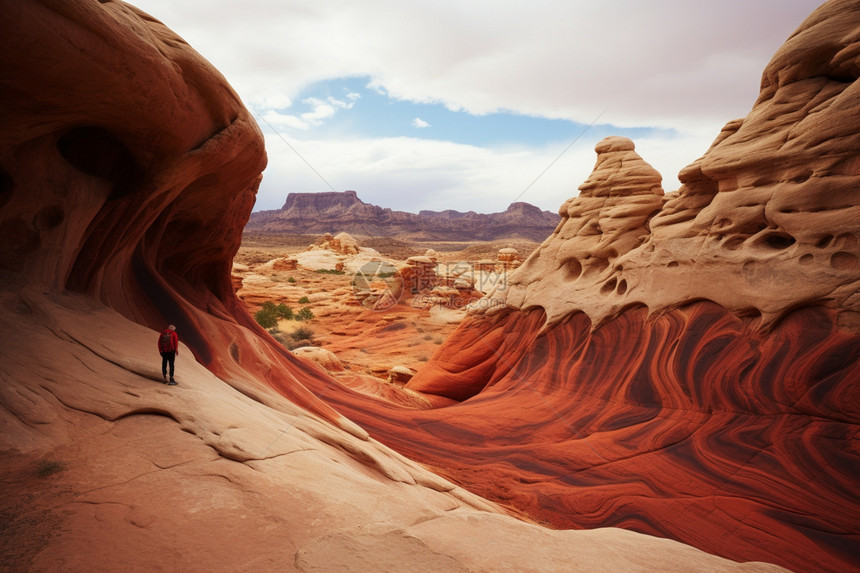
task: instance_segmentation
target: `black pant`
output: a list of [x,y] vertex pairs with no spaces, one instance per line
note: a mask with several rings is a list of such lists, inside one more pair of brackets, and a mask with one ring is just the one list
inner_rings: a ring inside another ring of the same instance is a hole
[[163,376],[167,376],[167,367],[169,363],[169,371],[171,380],[174,376],[174,367],[176,352],[161,352],[162,360],[162,370]]

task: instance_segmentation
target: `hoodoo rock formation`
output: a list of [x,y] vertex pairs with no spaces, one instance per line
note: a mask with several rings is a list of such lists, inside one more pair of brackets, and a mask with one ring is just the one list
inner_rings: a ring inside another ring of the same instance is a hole
[[[259,328],[232,292],[230,270],[265,162],[262,134],[222,76],[164,25],[124,2],[23,0],[4,3],[0,29],[0,330],[0,516],[0,568],[12,570],[333,570],[487,570],[501,561],[515,569],[568,570],[570,564],[631,570],[686,568],[777,570],[765,564],[738,564],[682,544],[622,530],[583,532],[553,531],[523,521],[395,453],[314,395],[337,385],[322,368],[294,356]],[[161,386],[154,335],[169,322],[176,325],[182,344],[175,387]],[[362,396],[340,388],[358,404]]]
[[512,203],[505,212],[484,214],[451,210],[438,211],[422,210],[417,214],[384,208],[363,202],[353,190],[341,192],[309,193],[290,193],[283,207],[279,210],[258,211],[251,214],[245,230],[250,233],[320,233],[340,230],[356,235],[387,237],[393,236],[421,240],[492,240],[515,237],[541,241],[555,228],[559,221],[558,215],[523,202]]
[[[0,29],[0,458],[3,568],[46,570],[196,569],[201,570],[492,570],[502,563],[515,570],[781,570],[765,561],[804,571],[858,569],[858,437],[860,433],[860,271],[858,267],[860,154],[860,12],[855,1],[831,0],[813,13],[776,54],[763,75],[761,96],[746,119],[729,124],[705,155],[681,173],[682,189],[664,196],[658,175],[622,137],[598,144],[598,163],[579,196],[563,205],[561,225],[509,278],[506,291],[493,291],[406,386],[387,384],[390,402],[339,383],[317,364],[294,356],[259,327],[232,293],[230,269],[265,161],[262,135],[222,76],[163,24],[122,2],[7,1]],[[176,387],[161,386],[154,338],[167,322],[176,324],[182,342]],[[543,525],[594,531],[557,531],[512,517],[512,513]]]

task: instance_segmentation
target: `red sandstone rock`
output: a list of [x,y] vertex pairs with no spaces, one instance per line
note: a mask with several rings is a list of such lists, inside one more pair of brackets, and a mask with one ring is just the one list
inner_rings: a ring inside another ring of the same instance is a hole
[[[860,207],[857,203],[860,100],[857,96],[860,13],[853,2],[833,1],[819,8],[779,50],[763,74],[761,95],[746,119],[729,123],[706,155],[681,172],[682,188],[663,201],[659,175],[637,156],[630,141],[611,137],[597,145],[598,163],[579,195],[562,206],[560,227],[493,296],[508,303],[493,316],[476,305],[474,318],[463,325],[406,387],[463,401],[449,437],[480,434],[481,448],[471,448],[474,438],[461,440],[460,478],[494,499],[504,500],[558,526],[620,526],[672,537],[735,559],[763,559],[801,570],[841,570],[859,567],[856,439],[860,430],[860,251]],[[413,435],[411,445],[387,442],[435,466],[447,463],[417,445]],[[497,484],[519,479],[536,486],[504,489]],[[423,428],[430,422],[420,415],[415,422]],[[536,455],[518,459],[524,447]]]
[[[247,568],[246,551],[265,562],[320,569],[383,562],[379,569],[472,568],[504,560],[514,568],[569,569],[570,563],[617,569],[736,569],[741,567],[674,542],[619,531],[557,532],[525,524],[377,443],[383,441],[456,480],[541,522],[568,527],[623,527],[669,537],[739,560],[764,559],[804,570],[857,568],[858,337],[840,326],[856,326],[856,205],[849,190],[857,186],[856,12],[851,2],[826,3],[789,41],[766,72],[763,97],[744,124],[731,126],[701,162],[683,175],[686,187],[652,219],[645,210],[661,197],[653,173],[640,163],[635,173],[601,168],[556,235],[518,271],[506,309],[494,315],[474,315],[405,389],[357,377],[341,384],[288,353],[258,327],[231,293],[230,267],[264,162],[261,134],[222,77],[164,26],[121,2],[14,2],[0,22],[0,266],[2,270],[0,451],[24,457],[2,463],[3,481],[33,487],[30,466],[40,456],[60,456],[69,469],[36,499],[60,520],[55,535],[31,555],[37,569]],[[163,387],[146,342],[168,321],[177,324],[183,345],[179,388]],[[603,181],[617,176],[624,191],[609,210],[593,207],[600,229],[583,216]],[[733,245],[696,225],[726,215],[744,261],[729,254]],[[583,278],[582,297],[532,298]],[[736,226],[761,212],[774,231]],[[601,151],[606,156],[634,153],[622,140]],[[4,496],[3,509],[30,512],[34,511]],[[667,270],[686,265],[687,275],[658,271],[661,260]],[[810,232],[795,227],[802,206]],[[766,274],[769,268],[789,274],[787,283]],[[710,264],[695,246],[724,259]],[[248,540],[241,556],[232,550],[236,539]],[[753,263],[746,274],[733,268],[737,261]],[[490,548],[472,543],[477,530]],[[762,310],[762,323],[743,308]],[[734,200],[743,188],[750,205]],[[701,268],[703,279],[682,280]]]

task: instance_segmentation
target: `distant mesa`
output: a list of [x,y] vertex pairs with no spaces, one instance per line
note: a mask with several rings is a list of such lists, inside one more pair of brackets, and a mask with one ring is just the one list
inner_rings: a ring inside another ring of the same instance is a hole
[[353,190],[341,192],[307,193],[290,193],[281,209],[253,212],[244,230],[249,233],[269,233],[316,234],[337,230],[356,235],[384,237],[394,236],[416,240],[449,240],[460,241],[517,238],[541,241],[554,231],[560,220],[558,215],[524,202],[514,202],[504,212],[485,214],[452,210],[438,211],[423,210],[416,214],[384,208],[363,202]]

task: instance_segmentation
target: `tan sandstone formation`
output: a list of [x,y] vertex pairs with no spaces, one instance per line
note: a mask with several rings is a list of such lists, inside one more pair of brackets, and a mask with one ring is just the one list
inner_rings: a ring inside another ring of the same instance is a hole
[[[623,531],[554,531],[521,521],[389,449],[317,397],[336,383],[318,368],[293,356],[259,328],[232,293],[231,266],[265,161],[261,132],[222,76],[163,24],[123,2],[23,0],[4,3],[0,29],[0,428],[0,513],[4,520],[0,564],[3,569],[45,571],[236,570],[492,570],[501,561],[515,569],[570,570],[570,564],[630,570],[694,568],[717,571],[776,570],[763,564],[737,564],[676,542]],[[182,342],[175,388],[161,385],[155,334],[168,323],[175,323]]]
[[[582,310],[598,325],[632,303],[644,303],[652,314],[690,300],[709,299],[740,315],[760,317],[765,329],[796,306],[816,302],[838,311],[839,324],[860,332],[860,217],[857,212],[856,178],[860,172],[856,149],[860,123],[858,83],[848,80],[857,76],[856,18],[848,17],[850,3],[833,2],[784,43],[764,72],[759,99],[748,117],[728,123],[705,156],[681,171],[682,188],[661,203],[660,176],[634,153],[631,141],[610,137],[597,145],[598,163],[580,193],[560,208],[563,223],[509,282],[508,304],[517,308],[538,305],[547,310],[547,323],[555,323],[574,310]],[[826,58],[807,57],[811,53],[829,54]],[[842,11],[847,17],[831,17]]]
[[352,236],[345,232],[341,232],[334,236],[330,233],[326,233],[317,240],[310,248],[317,248],[329,250],[342,255],[355,255],[360,252],[360,248],[357,242]]
[[[734,559],[762,559],[800,571],[839,571],[860,569],[860,510],[857,438],[860,433],[860,33],[860,6],[856,1],[833,0],[817,9],[775,54],[763,73],[760,95],[746,119],[729,122],[704,156],[679,173],[683,184],[677,192],[663,195],[659,175],[639,157],[628,139],[608,137],[597,145],[597,164],[578,195],[562,205],[560,227],[489,298],[506,304],[479,305],[405,388],[460,402],[434,430],[433,444],[442,432],[470,486],[560,527],[613,525],[668,536]],[[419,445],[421,431],[391,444],[432,465],[442,457]],[[409,420],[423,429],[436,419],[423,411]]]

